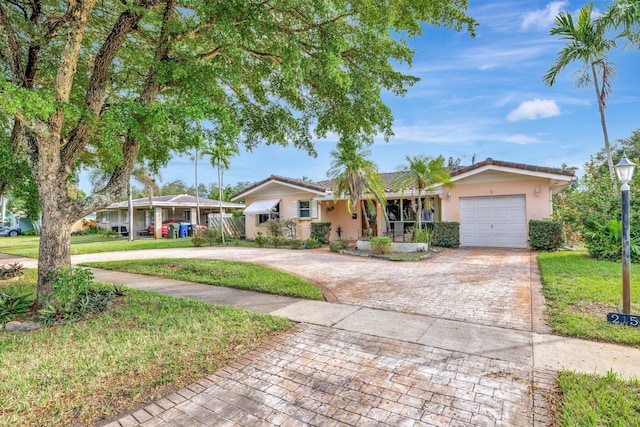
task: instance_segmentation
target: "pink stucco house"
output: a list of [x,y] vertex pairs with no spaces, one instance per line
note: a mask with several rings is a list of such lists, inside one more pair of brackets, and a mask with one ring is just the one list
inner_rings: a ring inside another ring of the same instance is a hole
[[[455,221],[460,223],[460,240],[462,246],[505,247],[524,248],[528,246],[528,220],[548,218],[552,212],[552,196],[559,193],[570,184],[574,176],[574,171],[494,160],[489,158],[469,166],[456,168],[451,171],[453,185],[449,187],[437,185],[423,193],[423,208],[422,222]],[[360,205],[348,213],[345,199],[340,196],[336,202],[331,187],[331,181],[311,182],[273,175],[233,196],[232,201],[245,201],[246,235],[251,240],[259,232],[266,233],[265,223],[271,218],[296,218],[298,222],[298,238],[305,239],[310,236],[310,224],[317,221],[332,222],[331,239],[361,237],[366,227]],[[392,187],[394,173],[384,173],[383,177],[389,184],[386,190],[387,206],[391,229],[387,231],[381,206],[375,205],[375,212],[368,213],[373,235],[391,235],[396,241],[402,240],[406,228],[415,225],[417,192],[411,188],[401,191]]]

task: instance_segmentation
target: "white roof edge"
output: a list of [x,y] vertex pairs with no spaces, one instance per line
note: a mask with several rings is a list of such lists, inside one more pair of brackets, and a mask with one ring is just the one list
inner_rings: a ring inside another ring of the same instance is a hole
[[573,178],[572,176],[548,172],[534,171],[523,169],[502,166],[494,165],[486,165],[479,168],[468,171],[452,177],[452,181],[457,181],[483,172],[488,170],[492,170],[509,173],[532,176],[542,178],[557,179],[571,182]]
[[232,201],[241,199],[245,198],[249,195],[260,190],[268,185],[274,183],[306,192],[314,193],[321,196],[327,194],[326,190],[324,191],[315,190],[307,187],[300,186],[272,178],[258,186],[251,189],[245,192],[240,193],[236,196],[231,199]]

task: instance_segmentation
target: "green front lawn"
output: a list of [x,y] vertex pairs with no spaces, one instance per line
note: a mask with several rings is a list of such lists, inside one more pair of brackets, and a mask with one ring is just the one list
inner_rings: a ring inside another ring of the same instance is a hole
[[621,379],[614,373],[610,373],[604,376],[598,376],[565,371],[558,376],[559,390],[562,396],[559,405],[559,411],[556,421],[557,425],[564,426],[618,426],[623,427],[640,425],[640,382],[636,380],[625,381]]
[[[33,425],[93,425],[150,402],[199,379],[242,356],[266,341],[274,334],[291,326],[290,322],[282,318],[253,313],[229,307],[213,306],[203,302],[166,296],[157,293],[129,290],[126,296],[119,299],[110,311],[87,320],[25,333],[0,333],[0,426]],[[35,274],[29,274],[22,281],[0,286],[13,286],[34,290]]]
[[[640,328],[609,324],[606,319],[606,313],[617,312],[617,307],[622,305],[622,296],[621,263],[599,261],[589,257],[585,252],[540,252],[538,257],[543,283],[543,292],[546,299],[549,326],[558,334],[593,340],[611,342],[636,346],[640,347]],[[631,292],[632,314],[640,314],[640,271],[638,265],[631,265]]]
[[315,300],[322,300],[323,296],[320,290],[299,277],[267,267],[241,262],[218,260],[190,259],[162,259],[83,263],[86,266],[142,274],[201,283],[217,286],[221,286]]
[[[109,238],[102,235],[94,234],[79,236],[71,236],[71,255],[81,254],[107,252],[128,250],[151,249],[194,247],[190,238],[178,239],[153,239],[147,238],[130,241],[126,238]],[[12,238],[0,238],[0,253],[4,253],[33,258],[37,258],[40,238],[35,236],[20,236]]]

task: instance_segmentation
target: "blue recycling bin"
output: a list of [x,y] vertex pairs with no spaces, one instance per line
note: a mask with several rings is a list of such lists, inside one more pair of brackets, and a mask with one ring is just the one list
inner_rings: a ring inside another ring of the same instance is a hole
[[180,238],[185,238],[187,237],[188,229],[188,223],[180,223],[179,228],[179,234]]

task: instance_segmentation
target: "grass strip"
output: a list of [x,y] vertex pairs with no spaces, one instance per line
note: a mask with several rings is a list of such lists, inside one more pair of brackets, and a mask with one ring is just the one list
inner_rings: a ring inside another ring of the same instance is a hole
[[261,292],[272,294],[316,300],[322,300],[323,296],[321,290],[296,276],[267,267],[248,263],[232,261],[196,259],[177,259],[159,258],[159,259],[124,261],[96,262],[82,264],[87,266],[174,279]]
[[[640,328],[611,324],[606,321],[607,312],[617,312],[617,307],[622,304],[621,264],[607,261],[599,261],[588,256],[587,252],[562,252],[540,252],[538,256],[543,285],[543,291],[547,304],[548,324],[554,332],[564,335],[593,340],[640,346]],[[632,314],[640,314],[640,291],[637,286],[631,286]],[[631,265],[631,283],[638,283],[640,279],[640,272],[637,265]]]
[[611,372],[604,376],[581,374],[564,370],[557,379],[562,397],[557,422],[561,426],[618,426],[623,427],[640,425],[640,384],[639,380],[623,381],[616,374]]
[[[269,339],[274,334],[291,326],[289,320],[223,306],[213,306],[203,302],[166,296],[150,292],[128,290],[126,295],[106,313],[87,320],[25,333],[8,333],[0,330],[0,425],[93,425],[140,406],[185,386],[235,360]],[[13,282],[8,286],[26,286]]]

